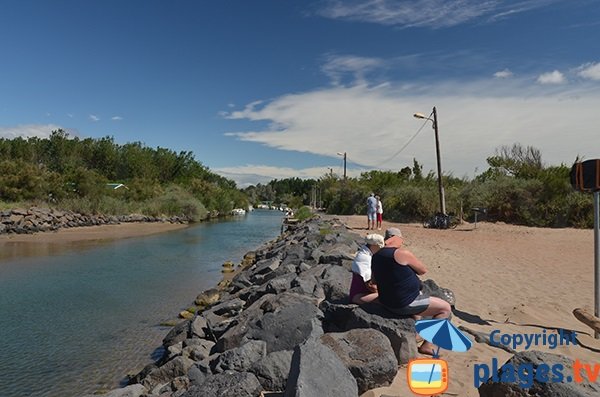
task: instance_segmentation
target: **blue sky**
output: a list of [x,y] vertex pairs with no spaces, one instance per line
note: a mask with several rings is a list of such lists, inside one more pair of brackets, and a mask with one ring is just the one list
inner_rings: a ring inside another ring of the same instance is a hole
[[334,1],[234,0],[220,1],[94,0],[3,0],[0,13],[0,137],[45,136],[58,127],[80,137],[113,136],[118,143],[140,141],[149,146],[193,151],[197,159],[214,171],[233,179],[241,186],[286,177],[318,177],[330,171],[342,174],[342,158],[337,152],[347,152],[349,175],[372,169],[397,170],[417,159],[427,171],[436,169],[435,142],[431,125],[411,116],[417,111],[428,115],[437,106],[443,171],[459,177],[471,177],[486,170],[486,159],[502,146],[517,143],[537,147],[547,165],[570,164],[578,155],[587,159],[599,157],[600,61],[600,2],[593,0],[364,0]]

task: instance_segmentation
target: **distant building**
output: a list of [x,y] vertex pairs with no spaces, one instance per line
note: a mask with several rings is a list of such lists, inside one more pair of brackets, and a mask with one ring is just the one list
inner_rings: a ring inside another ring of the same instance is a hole
[[125,185],[121,183],[108,183],[107,182],[106,187],[112,190],[117,190],[123,188],[128,190],[128,187]]

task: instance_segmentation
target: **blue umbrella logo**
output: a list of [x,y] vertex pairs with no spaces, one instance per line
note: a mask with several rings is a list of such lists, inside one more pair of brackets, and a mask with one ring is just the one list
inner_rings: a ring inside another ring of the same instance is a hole
[[[452,351],[459,352],[465,352],[471,348],[472,342],[462,333],[447,319],[433,319],[431,320],[417,320],[415,326],[416,330],[422,338],[432,343],[438,347],[433,356],[435,358],[439,357],[439,349],[441,348]],[[431,383],[435,367],[433,364],[428,383]]]
[[434,319],[430,320],[417,320],[415,327],[420,336],[424,339],[439,347],[433,357],[438,357],[439,349],[441,348],[452,351],[459,352],[465,352],[471,348],[472,342],[457,328],[447,319]]

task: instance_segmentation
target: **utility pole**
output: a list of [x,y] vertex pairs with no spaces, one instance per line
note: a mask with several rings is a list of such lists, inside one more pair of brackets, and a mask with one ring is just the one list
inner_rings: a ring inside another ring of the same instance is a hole
[[446,214],[446,210],[444,190],[442,179],[440,149],[438,131],[437,111],[435,105],[433,108],[433,124],[435,132],[436,151],[437,161],[438,183],[439,194],[440,204],[440,209],[443,214]]
[[343,177],[344,175],[344,180],[346,180],[346,170],[347,158],[347,154],[345,151],[344,153],[338,152],[337,154],[341,156],[343,156],[344,166],[344,172]]

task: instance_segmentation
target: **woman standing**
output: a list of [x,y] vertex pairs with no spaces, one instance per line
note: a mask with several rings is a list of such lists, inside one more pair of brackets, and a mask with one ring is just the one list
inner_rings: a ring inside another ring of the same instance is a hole
[[377,215],[376,213],[377,226],[378,230],[381,230],[382,228],[382,221],[383,207],[382,202],[379,195],[376,196],[377,202]]

